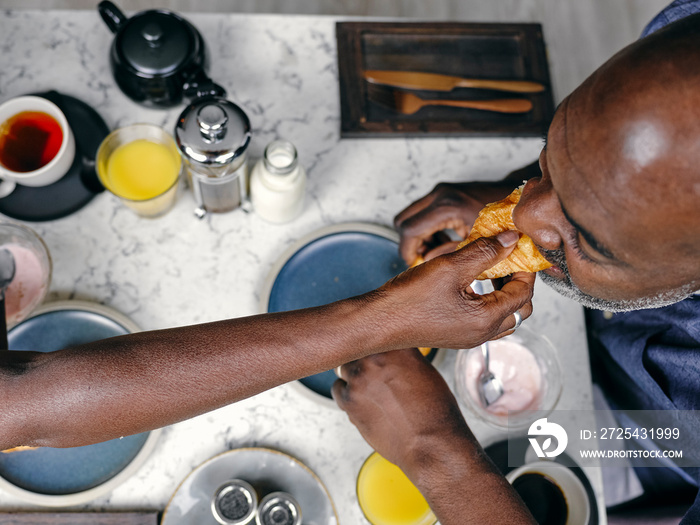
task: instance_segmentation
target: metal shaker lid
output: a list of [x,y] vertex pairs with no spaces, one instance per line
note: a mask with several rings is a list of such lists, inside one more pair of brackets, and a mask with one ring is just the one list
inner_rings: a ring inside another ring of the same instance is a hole
[[251,128],[249,119],[243,110],[235,104],[223,98],[217,97],[198,98],[182,112],[175,127],[175,136],[178,146],[185,157],[191,161],[209,166],[222,166],[230,163],[245,152],[251,139]]
[[216,521],[222,525],[248,525],[253,524],[255,514],[258,502],[257,494],[254,488],[247,482],[239,479],[235,479],[225,483],[218,488],[211,501],[211,510]]

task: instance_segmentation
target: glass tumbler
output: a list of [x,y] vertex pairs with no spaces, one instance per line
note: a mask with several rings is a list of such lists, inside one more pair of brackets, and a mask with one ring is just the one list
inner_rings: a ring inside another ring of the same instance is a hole
[[113,130],[104,140],[97,151],[96,167],[99,180],[105,188],[120,199],[122,203],[142,217],[154,218],[164,214],[172,208],[176,200],[182,162],[179,151],[172,136],[160,127],[152,124],[135,124]]

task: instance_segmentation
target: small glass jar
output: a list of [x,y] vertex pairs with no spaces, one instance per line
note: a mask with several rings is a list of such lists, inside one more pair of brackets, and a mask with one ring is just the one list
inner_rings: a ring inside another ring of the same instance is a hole
[[296,149],[292,143],[284,140],[277,140],[270,143],[265,149],[263,158],[258,161],[254,167],[250,178],[250,196],[252,204],[256,213],[266,220],[273,223],[283,223],[288,222],[300,215],[303,209],[306,186],[306,173],[304,169],[299,163]]
[[44,300],[50,287],[52,275],[53,263],[48,248],[41,237],[32,229],[19,223],[0,221],[0,248],[6,249],[12,254],[15,264],[15,271],[14,276],[5,292],[5,312],[7,329],[11,328],[28,317]]
[[[501,400],[486,408],[479,399],[477,383],[479,375],[483,369],[483,359],[480,347],[458,351],[454,372],[457,399],[473,415],[500,430],[517,430],[528,428],[535,420],[547,416],[555,407],[559,400],[562,390],[562,382],[561,367],[556,349],[546,336],[536,333],[527,326],[521,326],[511,335],[485,344],[490,344],[490,368],[496,377],[503,380],[498,362],[507,364],[510,385],[504,384],[505,394]],[[534,364],[539,376],[539,387],[535,390],[526,388],[524,383],[517,383],[517,376],[522,376],[532,369],[530,364]],[[525,405],[508,410],[507,397],[512,400],[528,393],[532,394],[532,400]],[[520,362],[515,361],[518,354]]]

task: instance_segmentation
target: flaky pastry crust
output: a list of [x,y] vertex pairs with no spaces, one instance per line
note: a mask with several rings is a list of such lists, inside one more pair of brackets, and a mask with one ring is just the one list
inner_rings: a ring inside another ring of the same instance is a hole
[[[503,231],[512,230],[518,231],[513,222],[512,216],[513,210],[520,199],[522,188],[517,188],[507,197],[500,201],[486,205],[479,213],[468,237],[458,245],[457,250],[481,237],[492,237]],[[529,272],[537,272],[553,265],[545,259],[536,248],[532,239],[520,232],[520,238],[514,250],[508,257],[477,277],[478,280],[492,279],[504,277],[518,271]]]
[[24,446],[20,446],[8,449],[7,449],[0,451],[2,453],[9,453],[21,451],[33,450],[37,448],[38,447]]

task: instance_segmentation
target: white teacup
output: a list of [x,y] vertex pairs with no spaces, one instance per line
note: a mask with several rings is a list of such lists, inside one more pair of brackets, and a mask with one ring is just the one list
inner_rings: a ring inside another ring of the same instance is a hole
[[[66,174],[74,161],[75,153],[75,140],[71,129],[65,116],[58,106],[45,98],[34,96],[21,96],[9,100],[0,105],[0,126],[16,115],[23,112],[42,112],[47,114],[57,121],[62,131],[62,142],[56,155],[45,165],[32,171],[23,172],[13,171],[0,163],[0,179],[25,186],[36,187],[45,186],[56,182]],[[8,182],[3,182],[0,186],[0,195],[9,193],[7,190]]]
[[518,478],[526,474],[538,474],[547,478],[559,488],[565,499],[568,512],[568,516],[566,520],[566,525],[588,525],[590,516],[590,502],[586,489],[581,481],[572,470],[561,464],[550,461],[543,460],[526,464],[513,470],[506,475],[506,479],[512,484]]

